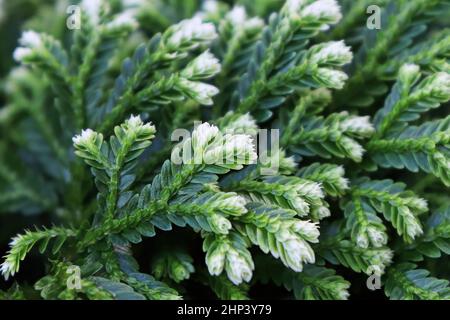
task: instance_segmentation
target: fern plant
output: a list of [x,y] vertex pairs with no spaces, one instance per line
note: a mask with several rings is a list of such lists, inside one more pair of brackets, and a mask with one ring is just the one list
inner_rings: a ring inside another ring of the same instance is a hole
[[[309,300],[371,296],[369,276],[376,276],[387,299],[450,299],[446,258],[450,251],[450,122],[449,111],[450,89],[449,2],[445,0],[337,1],[333,0],[237,1],[233,4],[217,1],[88,1],[79,2],[79,28],[71,29],[55,24],[49,28],[33,20],[25,26],[12,55],[17,64],[2,81],[4,97],[0,111],[0,214],[2,237],[12,237],[0,268],[4,279],[1,299],[26,299],[38,296],[44,299],[195,299],[203,296],[190,289],[193,282],[222,299],[260,298],[260,288],[280,287],[285,297]],[[366,8],[373,3],[380,11],[380,29],[366,28]],[[11,282],[28,265],[43,270],[26,281]],[[272,130],[269,149],[262,146],[262,129]],[[35,15],[49,14],[47,6]],[[52,10],[61,19],[65,13]]]

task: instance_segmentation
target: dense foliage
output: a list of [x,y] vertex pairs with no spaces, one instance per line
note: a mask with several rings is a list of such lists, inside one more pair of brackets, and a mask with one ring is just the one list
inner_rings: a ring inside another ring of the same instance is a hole
[[[377,298],[404,299],[449,299],[450,207],[450,0],[368,0],[136,1],[124,0],[44,1],[0,1],[0,82],[0,242],[4,251],[0,299],[180,299],[211,298],[213,292],[219,299],[276,298],[317,299]],[[264,149],[260,129],[271,129],[270,148]],[[369,28],[368,19],[379,19],[380,28]],[[379,290],[370,291],[369,283],[379,280]]]

